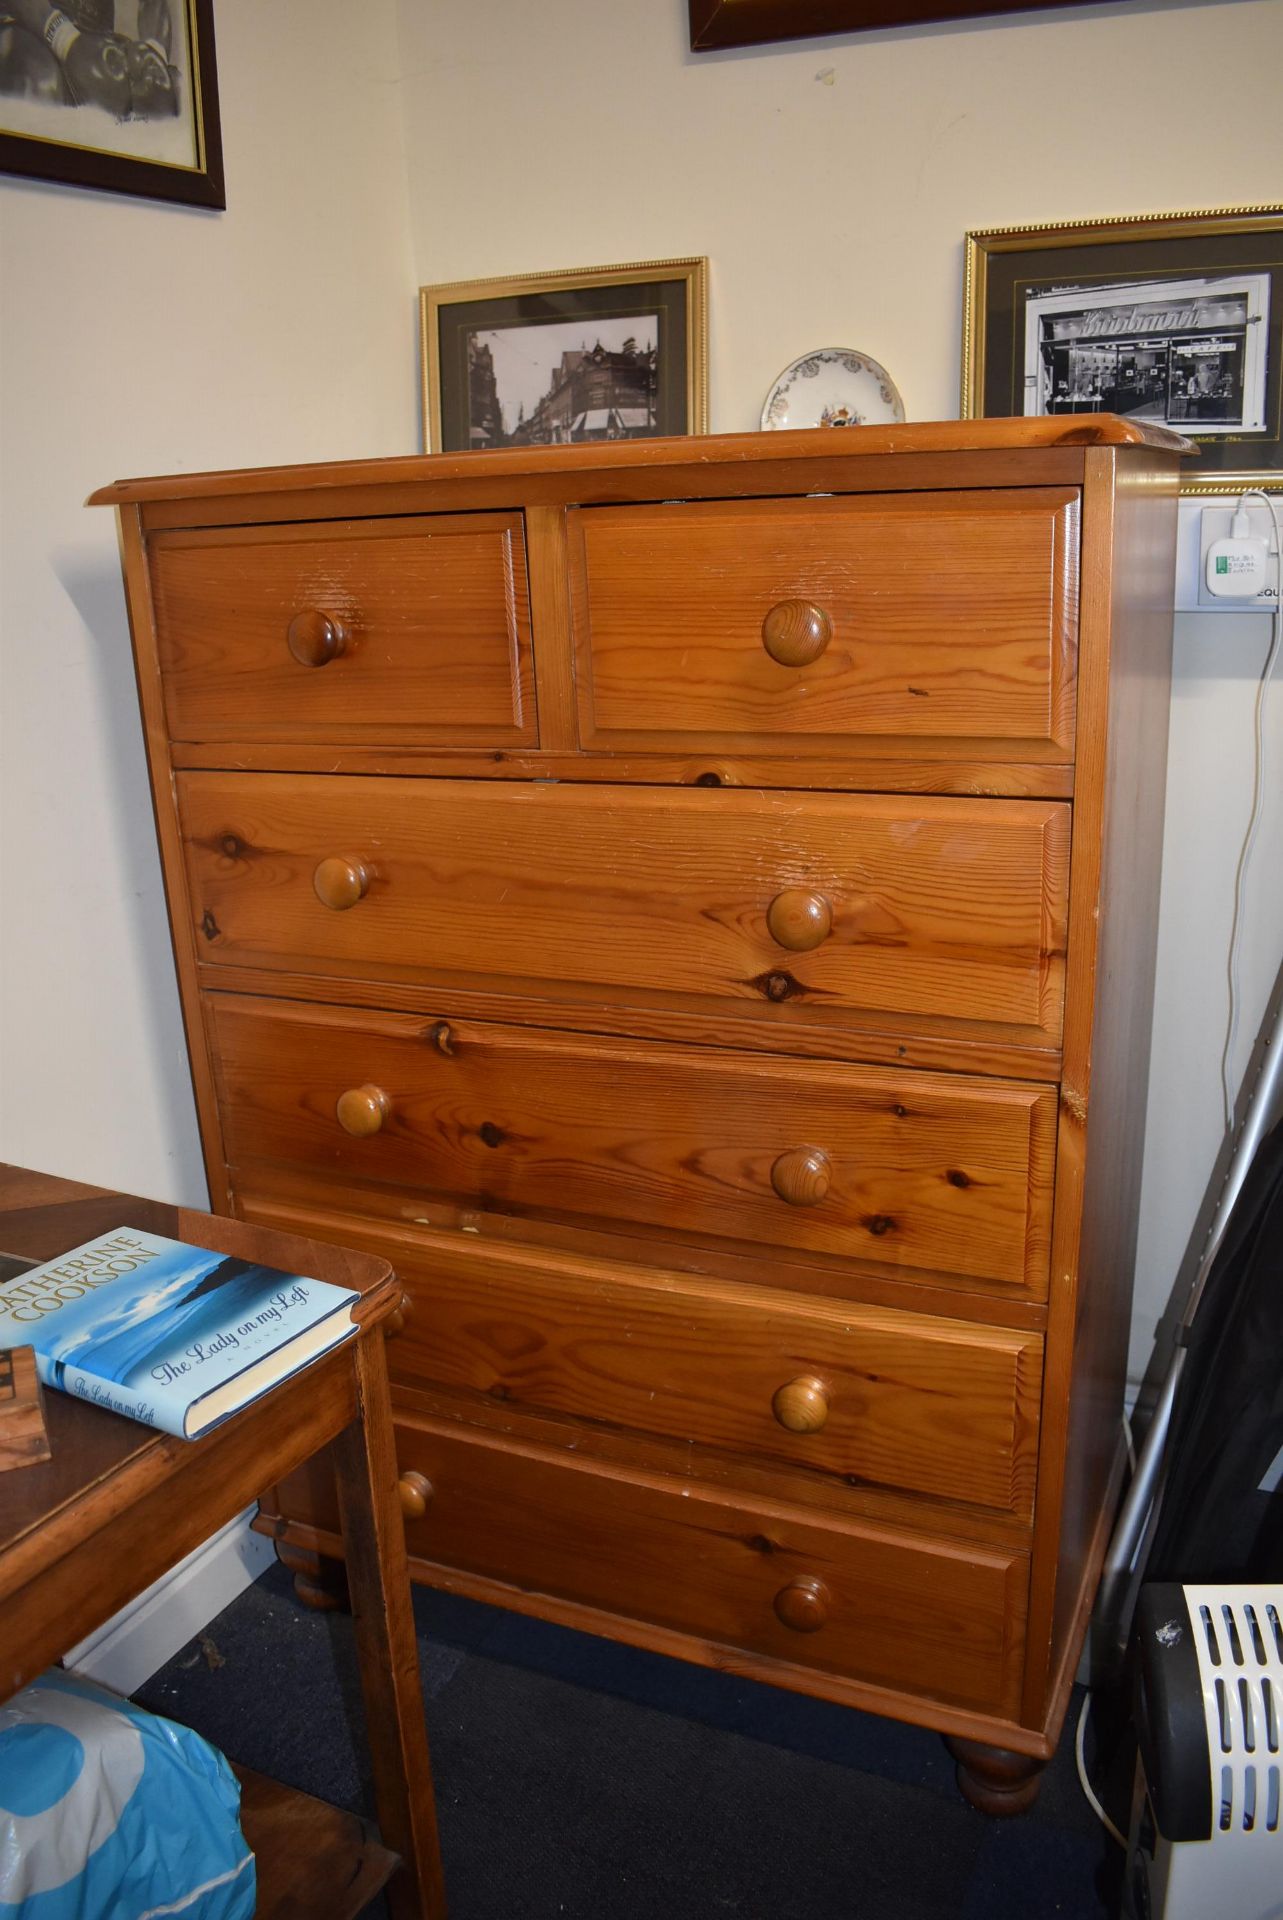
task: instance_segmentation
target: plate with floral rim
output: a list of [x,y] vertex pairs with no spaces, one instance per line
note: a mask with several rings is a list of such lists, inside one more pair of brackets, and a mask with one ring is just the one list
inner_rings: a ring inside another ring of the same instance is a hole
[[769,390],[760,420],[763,430],[888,424],[905,421],[905,410],[900,396],[886,369],[868,355],[854,349],[823,348],[805,354],[786,367]]

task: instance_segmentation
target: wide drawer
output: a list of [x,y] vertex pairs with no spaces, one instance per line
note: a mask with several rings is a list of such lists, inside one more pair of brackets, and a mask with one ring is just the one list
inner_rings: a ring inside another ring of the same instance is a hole
[[407,1524],[407,1546],[415,1560],[542,1594],[730,1648],[959,1706],[1014,1713],[1019,1687],[1028,1566],[1024,1553],[816,1519],[784,1506],[760,1507],[676,1481],[606,1472],[473,1434],[465,1438],[416,1421],[397,1421],[398,1468],[423,1474],[432,1487],[425,1517]]
[[521,516],[497,513],[161,534],[150,542],[150,575],[169,729],[175,741],[312,744],[367,742],[506,746],[533,743],[537,736]]
[[406,1295],[404,1324],[388,1354],[395,1382],[409,1386],[441,1386],[484,1397],[511,1412],[549,1413],[726,1451],[769,1468],[830,1480],[832,1499],[877,1486],[1029,1519],[1032,1513],[1042,1356],[1040,1335],[922,1314],[781,1294],[763,1288],[689,1280],[657,1270],[533,1250],[480,1246],[469,1236],[436,1234],[419,1246],[408,1230],[372,1229],[347,1217],[317,1220],[316,1231],[392,1259]]
[[1070,488],[586,508],[571,516],[572,589],[577,639],[581,736],[586,745],[648,747],[786,745],[795,753],[832,751],[835,742],[855,739],[888,752],[980,753],[985,759],[1063,761],[1072,758],[1078,587],[1078,498]]
[[983,1282],[1045,1294],[1056,1104],[1054,1087],[788,1060],[662,1044],[636,1044],[526,1029],[211,995],[208,1000],[228,1164],[277,1164],[459,1200],[476,1209],[598,1228],[627,1223],[634,1231],[692,1242],[736,1242],[877,1263],[881,1270]]
[[205,963],[609,1001],[849,1028],[877,1022],[1055,1047],[1061,1032],[1070,807],[1046,801],[631,788],[199,772],[178,776],[196,950]]

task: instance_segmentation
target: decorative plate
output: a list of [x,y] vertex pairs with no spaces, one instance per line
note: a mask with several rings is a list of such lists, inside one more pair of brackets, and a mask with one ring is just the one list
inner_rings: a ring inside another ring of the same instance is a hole
[[781,429],[853,426],[901,422],[906,418],[902,400],[885,369],[868,355],[849,349],[829,348],[816,350],[797,359],[781,373],[768,394],[761,414],[762,429]]

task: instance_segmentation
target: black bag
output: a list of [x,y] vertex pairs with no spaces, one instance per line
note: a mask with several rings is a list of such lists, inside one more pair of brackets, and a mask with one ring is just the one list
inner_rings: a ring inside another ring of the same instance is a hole
[[1283,1580],[1283,1488],[1267,1493],[1260,1488],[1283,1448],[1283,1120],[1261,1141],[1185,1339],[1188,1353],[1173,1404],[1165,1493],[1144,1577],[1150,1581]]

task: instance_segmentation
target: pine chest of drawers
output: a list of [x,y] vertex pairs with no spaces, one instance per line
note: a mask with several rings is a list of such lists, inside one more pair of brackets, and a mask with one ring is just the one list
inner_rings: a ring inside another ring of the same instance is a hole
[[[971,1793],[999,1807],[1029,1798],[1061,1724],[1114,1496],[1145,1096],[1166,732],[1177,439],[1098,418],[560,447],[122,483],[95,497],[118,505],[146,735],[208,1174],[215,1207],[389,1255],[406,1292],[391,1356],[409,1545],[422,1580],[927,1725],[955,1736]],[[276,1489],[262,1522],[315,1589],[337,1541],[331,1490],[318,1472]]]

